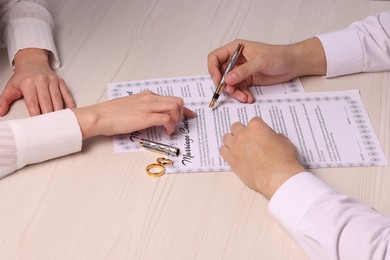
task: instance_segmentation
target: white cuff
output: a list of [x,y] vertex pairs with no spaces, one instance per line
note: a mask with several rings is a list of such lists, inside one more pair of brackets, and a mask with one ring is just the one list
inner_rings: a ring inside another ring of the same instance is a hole
[[17,150],[17,170],[25,166],[25,165],[40,162],[72,153],[80,151],[82,146],[82,134],[76,117],[71,109],[67,109],[29,118],[8,121],[9,125],[14,133]]
[[296,175],[287,180],[276,192],[271,199],[269,205],[269,209],[271,213],[290,234],[295,237],[297,231],[301,221],[308,210],[316,200],[326,193],[333,192],[333,189],[328,186],[309,172],[304,172]]
[[27,48],[36,48],[48,50],[50,53],[49,60],[51,68],[55,69],[59,69],[60,63],[57,51],[54,42],[50,25],[41,20],[32,18],[24,18],[22,19],[14,20],[8,24],[5,32],[6,36],[6,42],[8,53],[9,61],[12,68],[13,66],[13,61],[16,54],[19,50]]
[[363,71],[364,61],[364,56],[362,47],[361,42],[358,36],[357,32],[350,28],[337,31],[318,35],[316,36],[321,42],[325,51],[327,63],[327,71],[326,78],[333,77],[351,74],[358,73]]

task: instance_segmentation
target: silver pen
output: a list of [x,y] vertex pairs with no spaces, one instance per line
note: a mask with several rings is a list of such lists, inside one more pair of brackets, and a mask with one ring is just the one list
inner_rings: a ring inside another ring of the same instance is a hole
[[141,138],[139,142],[141,146],[142,146],[153,151],[163,153],[169,155],[178,156],[180,152],[180,149],[176,147],[160,143],[144,139]]
[[224,79],[225,81],[225,76],[232,70],[235,64],[237,59],[241,53],[241,52],[243,48],[243,44],[239,43],[226,69],[218,86],[215,91],[211,101],[209,105],[209,108],[212,108],[214,106],[220,95],[223,91],[225,84]]

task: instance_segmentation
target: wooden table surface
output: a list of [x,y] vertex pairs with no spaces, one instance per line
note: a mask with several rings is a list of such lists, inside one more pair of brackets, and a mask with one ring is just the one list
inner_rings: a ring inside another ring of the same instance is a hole
[[[144,172],[145,166],[159,156],[149,152],[114,154],[111,138],[100,137],[85,141],[82,152],[27,167],[0,181],[0,259],[307,259],[306,254],[268,212],[266,199],[248,188],[231,172],[166,175],[161,178],[150,178]],[[237,38],[280,44],[292,43],[321,33],[343,28],[354,21],[390,8],[389,1],[325,0],[174,0],[168,1],[146,0],[117,0],[113,1],[95,0],[49,0],[49,7],[55,21],[55,37],[62,64],[58,73],[67,81],[79,107],[107,100],[107,83],[112,82],[207,74],[207,56],[210,51]],[[331,79],[320,77],[301,78],[306,92],[359,89],[364,103],[387,159],[390,155],[390,86],[390,72],[353,75]],[[312,172],[337,190],[376,208],[380,212],[390,217],[390,166],[382,167],[341,168],[316,169]],[[3,87],[12,73],[8,63],[5,49],[0,50],[0,83]],[[7,115],[0,120],[28,117],[24,101],[18,101]]]

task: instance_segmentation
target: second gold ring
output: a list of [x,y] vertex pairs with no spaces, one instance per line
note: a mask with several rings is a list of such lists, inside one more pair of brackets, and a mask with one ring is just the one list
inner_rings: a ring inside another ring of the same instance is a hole
[[164,158],[160,157],[162,158],[157,158],[157,163],[164,165],[172,165],[173,163],[174,162],[170,159]]
[[165,168],[162,164],[156,163],[157,164],[152,164],[148,165],[146,169],[146,173],[150,176],[157,177],[161,176],[165,174]]

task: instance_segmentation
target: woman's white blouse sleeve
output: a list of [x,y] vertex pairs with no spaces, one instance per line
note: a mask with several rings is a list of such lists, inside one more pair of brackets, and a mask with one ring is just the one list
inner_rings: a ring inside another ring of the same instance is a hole
[[4,28],[2,40],[7,48],[10,65],[13,66],[13,62],[15,55],[19,50],[27,48],[38,48],[50,51],[50,64],[53,69],[58,68],[60,64],[52,33],[53,25],[53,20],[47,8],[47,2],[44,0],[11,0],[3,2],[0,7],[1,23],[0,27]]
[[0,122],[0,178],[5,176],[29,164],[40,162],[72,153],[80,151],[82,146],[82,134],[76,117],[70,109],[65,109],[42,115],[23,119]]
[[15,141],[14,136],[10,127],[7,122],[0,122],[0,178],[4,176],[8,173],[14,172],[16,170],[17,158],[16,145]]

